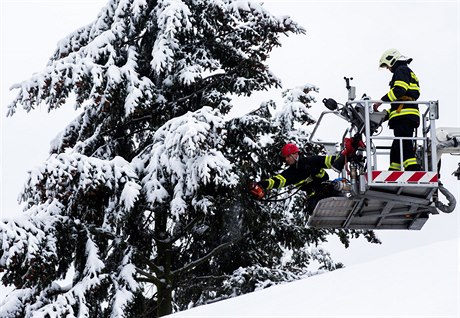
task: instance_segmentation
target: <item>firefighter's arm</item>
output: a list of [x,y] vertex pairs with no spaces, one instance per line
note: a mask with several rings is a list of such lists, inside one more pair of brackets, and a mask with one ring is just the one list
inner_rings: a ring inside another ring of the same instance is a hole
[[286,182],[284,177],[280,174],[270,178],[251,183],[249,186],[249,191],[251,195],[255,198],[260,200],[261,199],[265,196],[266,191],[264,190],[269,190],[275,188],[279,188],[283,187]]
[[270,190],[274,188],[281,188],[291,184],[292,182],[287,182],[286,176],[289,175],[289,172],[283,171],[282,173],[270,178],[251,183],[249,187],[249,191],[251,195],[260,200],[265,196],[265,190]]
[[299,176],[299,172],[294,169],[290,167],[279,174],[276,175],[270,178],[262,180],[258,182],[263,188],[269,190],[282,188],[295,183],[301,180],[303,176]]
[[382,97],[381,101],[392,102],[397,100],[401,97],[404,96],[407,90],[408,86],[408,84],[404,82],[395,82],[395,84],[386,95]]
[[310,157],[310,165],[318,168],[322,168],[331,169],[332,166],[335,161],[339,156],[335,155],[327,155],[325,156],[314,156]]
[[399,99],[400,98],[405,95],[409,87],[410,79],[410,74],[405,74],[407,73],[402,71],[398,69],[397,69],[394,75],[394,81],[392,86],[390,90],[386,95],[382,97],[382,101],[392,102]]
[[287,181],[285,175],[284,177],[282,172],[281,174],[276,175],[273,177],[263,180],[262,180],[258,183],[265,189],[269,190],[275,188],[281,188],[287,185]]

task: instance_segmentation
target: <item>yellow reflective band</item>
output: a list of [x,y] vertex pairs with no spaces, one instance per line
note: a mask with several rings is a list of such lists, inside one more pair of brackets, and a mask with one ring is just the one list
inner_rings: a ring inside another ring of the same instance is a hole
[[309,177],[306,179],[301,181],[294,185],[297,187],[305,183],[309,183],[313,181],[314,180],[310,177]]
[[418,109],[412,108],[402,108],[399,113],[395,110],[390,112],[389,119],[391,119],[395,117],[406,115],[414,115],[419,117],[420,115],[420,113]]
[[389,99],[391,102],[396,100],[396,97],[394,93],[393,94],[393,89],[391,89],[388,93],[387,95]]
[[408,89],[411,90],[420,91],[420,89],[418,85],[414,83],[412,83],[410,84]]
[[418,82],[418,79],[416,75],[414,74],[416,73],[411,72],[411,76],[414,80]]
[[271,179],[266,179],[266,182],[267,180],[269,184],[268,185],[267,189],[272,189],[274,185],[275,181],[274,180],[270,178]]
[[401,170],[401,165],[398,163],[391,163],[389,169],[392,170]]
[[296,187],[299,187],[300,186],[307,181],[305,180],[303,180],[293,185]]
[[325,159],[325,165],[327,169],[328,167],[328,169],[332,167],[331,160],[332,162],[332,156],[328,155],[327,155]]
[[416,165],[417,163],[417,162],[416,158],[410,158],[406,160],[403,163],[403,165],[405,168],[411,165]]
[[325,173],[325,170],[323,169],[321,169],[319,173],[314,176],[320,178],[324,177]]
[[278,179],[280,183],[278,187],[279,188],[281,188],[285,186],[286,180],[282,175],[277,175],[273,178],[277,178]]
[[403,81],[395,81],[394,86],[399,86],[405,89],[406,91],[409,87],[409,84]]

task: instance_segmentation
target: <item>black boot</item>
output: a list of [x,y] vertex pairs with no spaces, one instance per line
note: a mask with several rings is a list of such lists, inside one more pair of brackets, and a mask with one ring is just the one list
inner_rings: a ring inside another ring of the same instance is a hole
[[412,164],[414,165],[410,165],[405,168],[405,171],[420,171],[422,170],[420,165],[418,164]]
[[346,159],[345,155],[340,155],[334,162],[332,165],[332,169],[336,172],[341,173],[344,168]]

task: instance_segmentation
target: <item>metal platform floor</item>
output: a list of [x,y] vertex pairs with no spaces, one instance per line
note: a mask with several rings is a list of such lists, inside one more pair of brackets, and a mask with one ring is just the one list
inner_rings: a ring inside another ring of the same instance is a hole
[[437,210],[431,203],[430,199],[435,191],[435,188],[413,187],[405,187],[395,186],[393,187],[372,187],[363,194],[352,197],[331,197],[319,201],[307,223],[310,227],[323,228],[358,229],[365,229],[374,230],[381,229],[404,230],[420,230],[428,219],[430,214],[438,214]]

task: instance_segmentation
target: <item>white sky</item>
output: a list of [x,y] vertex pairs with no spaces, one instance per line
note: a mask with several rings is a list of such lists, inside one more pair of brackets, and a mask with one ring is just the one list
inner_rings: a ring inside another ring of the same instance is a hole
[[[458,127],[460,123],[459,100],[459,1],[299,1],[264,1],[268,9],[277,15],[289,15],[307,29],[307,34],[300,36],[293,35],[283,40],[283,47],[274,51],[270,60],[271,69],[283,81],[284,89],[309,83],[319,87],[318,102],[325,97],[334,97],[340,102],[346,101],[344,76],[355,78],[352,83],[357,87],[357,97],[367,92],[374,100],[379,98],[387,91],[391,73],[378,69],[378,61],[382,52],[391,47],[398,48],[403,54],[415,58],[411,65],[420,80],[422,91],[421,100],[440,100],[440,117],[437,127],[447,126]],[[93,21],[106,1],[98,0],[65,0],[41,1],[1,0],[1,112],[0,116],[1,136],[1,216],[20,213],[15,200],[26,178],[26,171],[43,162],[48,157],[49,143],[77,114],[70,107],[48,114],[42,108],[27,114],[20,109],[13,118],[5,118],[6,107],[16,94],[8,89],[13,84],[28,79],[31,74],[42,70],[55,49],[58,41],[77,28]],[[459,236],[459,207],[451,214],[442,214],[431,218],[422,230],[417,232],[401,231],[377,232],[384,241],[382,246],[371,246],[362,240],[353,242],[349,250],[337,249],[334,241],[331,245],[333,254],[346,264],[352,264],[405,249]],[[460,157],[443,157],[442,181],[450,191],[460,198],[459,182],[450,175],[460,161]],[[278,95],[263,92],[255,94],[248,100],[238,100],[239,106],[233,114],[241,114],[269,99],[278,99]],[[319,104],[317,114],[323,110]]]

